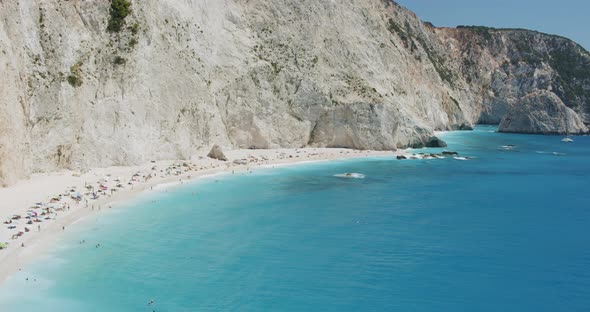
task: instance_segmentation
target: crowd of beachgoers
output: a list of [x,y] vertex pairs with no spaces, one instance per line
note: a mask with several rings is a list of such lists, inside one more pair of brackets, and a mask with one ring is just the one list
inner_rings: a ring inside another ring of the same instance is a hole
[[97,212],[109,207],[112,200],[121,199],[121,195],[152,189],[156,184],[187,181],[207,174],[225,171],[229,173],[236,172],[249,172],[251,168],[267,165],[305,161],[324,160],[359,157],[393,155],[390,151],[362,151],[342,149],[319,149],[312,149],[248,150],[230,151],[226,153],[231,160],[223,161],[202,156],[190,161],[153,161],[141,167],[129,167],[129,170],[114,170],[104,169],[91,174],[72,173],[73,176],[80,176],[70,185],[64,185],[61,191],[46,195],[39,200],[34,200],[38,194],[30,193],[30,202],[20,209],[13,209],[10,215],[3,213],[4,207],[0,207],[0,216],[5,228],[0,234],[0,249],[11,249],[28,247],[26,237],[41,233],[51,227],[65,232],[67,224],[76,220],[63,221],[64,217],[77,211],[82,211],[80,217],[87,213]]
[[[179,176],[198,169],[194,164],[185,163],[175,163],[165,168],[160,169],[155,165],[151,168],[150,172],[134,172],[131,176],[123,177],[113,177],[110,173],[96,181],[90,182],[86,182],[83,188],[76,186],[70,186],[65,188],[63,192],[50,197],[45,201],[31,203],[31,206],[23,214],[14,214],[2,223],[9,229],[14,230],[10,238],[13,241],[17,241],[22,236],[32,231],[40,232],[42,229],[42,224],[50,222],[57,219],[59,214],[74,209],[78,209],[82,208],[94,210],[100,210],[102,207],[96,203],[102,198],[111,198],[116,193],[128,188],[132,189],[136,186],[145,183],[158,176],[162,178],[173,176]],[[7,248],[9,243],[5,242],[2,248]],[[209,169],[200,167],[199,170]],[[19,245],[25,247],[24,242]]]

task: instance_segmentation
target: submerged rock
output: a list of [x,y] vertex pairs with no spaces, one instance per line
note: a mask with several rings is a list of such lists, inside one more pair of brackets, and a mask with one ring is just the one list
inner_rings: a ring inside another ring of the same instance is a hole
[[221,147],[218,145],[214,145],[211,150],[209,154],[207,156],[213,159],[221,160],[222,161],[226,161],[228,160],[226,156],[224,154]]
[[560,98],[552,92],[548,91],[536,91],[521,99],[521,101],[512,107],[502,120],[499,127],[499,132],[520,133],[545,134],[578,134],[587,133],[588,129],[578,114],[574,111],[566,106]]

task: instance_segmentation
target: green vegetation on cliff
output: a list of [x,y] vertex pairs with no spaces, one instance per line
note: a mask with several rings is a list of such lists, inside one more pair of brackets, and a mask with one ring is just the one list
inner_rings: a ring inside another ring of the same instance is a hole
[[[454,81],[452,72],[446,66],[443,58],[428,44],[426,39],[419,35],[413,35],[410,27],[408,23],[406,23],[405,28],[399,25],[391,18],[388,19],[388,30],[393,34],[399,36],[403,43],[405,48],[409,48],[413,52],[417,50],[416,41],[422,46],[429,60],[433,65],[442,80],[452,85]],[[426,26],[433,27],[432,24]]]
[[110,13],[110,17],[107,29],[110,32],[120,32],[125,24],[125,19],[131,12],[131,2],[124,0],[112,0],[111,3]]
[[590,100],[590,89],[583,87],[590,82],[590,62],[579,53],[573,49],[569,48],[557,49],[551,52],[549,63],[555,69],[559,76],[558,80],[563,88],[565,98],[572,99],[583,97]]
[[468,29],[474,32],[484,39],[484,40],[489,41],[493,39],[493,37],[491,33],[492,30],[496,30],[494,28],[482,26],[470,26],[461,25],[457,26],[457,29]]
[[408,44],[408,40],[410,39],[406,33],[406,31],[402,29],[402,27],[397,24],[392,18],[389,18],[388,23],[388,30],[393,34],[397,34],[404,43],[407,48]]
[[534,30],[519,28],[498,28],[485,26],[469,25],[459,25],[455,28],[460,29],[465,29],[473,31],[479,34],[487,35],[488,34],[493,34],[493,32],[505,32],[509,31],[516,32],[530,33],[537,34],[549,37],[570,40],[567,38],[562,36],[551,34],[541,32]]
[[[547,34],[531,30],[507,28],[495,28],[479,26],[460,26],[456,28],[471,31],[479,37],[480,44],[489,47],[496,45],[508,44],[509,53],[509,60],[502,63],[501,68],[504,72],[516,71],[526,72],[532,70],[539,70],[543,73],[549,67],[554,71],[554,75],[550,83],[551,91],[557,94],[568,107],[578,109],[586,103],[590,103],[590,53],[582,47],[570,40],[560,36]],[[590,108],[586,105],[585,111],[590,112]],[[499,40],[501,35],[503,39]]]
[[82,73],[82,67],[83,63],[82,62],[78,62],[70,68],[70,73],[66,78],[68,82],[71,86],[76,88],[82,86],[83,82]]

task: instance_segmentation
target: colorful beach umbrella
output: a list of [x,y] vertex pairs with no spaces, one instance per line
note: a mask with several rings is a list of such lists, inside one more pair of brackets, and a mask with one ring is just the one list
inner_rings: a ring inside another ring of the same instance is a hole
[[4,249],[8,247],[8,244],[6,243],[0,242],[0,249]]

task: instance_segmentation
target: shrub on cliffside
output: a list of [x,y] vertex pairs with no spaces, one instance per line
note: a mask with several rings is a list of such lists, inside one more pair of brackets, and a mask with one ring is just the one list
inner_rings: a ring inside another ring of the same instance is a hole
[[125,18],[130,14],[131,10],[131,3],[127,0],[112,0],[111,3],[110,14],[110,18],[107,29],[110,32],[120,32],[125,24]]
[[82,86],[83,82],[82,75],[82,62],[78,62],[70,68],[70,73],[66,78],[68,82],[71,86],[76,88]]
[[126,64],[126,59],[120,56],[115,56],[113,63],[116,65],[122,65]]
[[81,79],[77,76],[73,75],[69,75],[67,78],[68,83],[73,87],[80,87],[83,83]]

